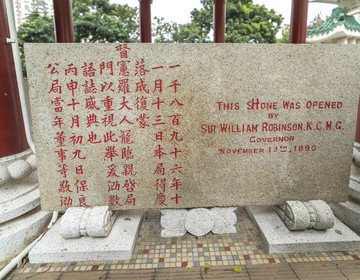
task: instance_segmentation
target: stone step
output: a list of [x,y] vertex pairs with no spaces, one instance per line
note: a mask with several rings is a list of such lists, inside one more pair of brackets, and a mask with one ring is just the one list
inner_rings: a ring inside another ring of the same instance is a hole
[[10,259],[15,256],[19,253],[34,240],[39,236],[46,226],[50,219],[52,213],[41,211],[38,207],[26,214],[8,222],[0,225],[0,262],[4,262]]
[[336,217],[340,219],[342,222],[348,226],[358,234],[360,234],[360,205],[353,201],[345,201],[347,202],[336,204],[332,204],[331,207]]
[[37,184],[27,185],[29,184],[20,184],[7,187],[0,187],[0,225],[4,223],[20,216],[32,210],[40,205],[40,193]]
[[350,179],[349,188],[349,196],[356,201],[360,203],[360,182],[358,178],[351,177]]

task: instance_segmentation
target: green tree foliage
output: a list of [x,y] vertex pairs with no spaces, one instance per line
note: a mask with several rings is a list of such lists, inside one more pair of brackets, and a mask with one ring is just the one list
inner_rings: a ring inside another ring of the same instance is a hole
[[138,28],[138,19],[137,8],[132,8],[127,5],[111,4],[109,0],[73,0],[73,12],[75,35],[75,42],[137,42],[139,37]]
[[[75,35],[75,42],[136,42],[139,40],[138,25],[138,16],[137,9],[127,5],[111,4],[109,0],[73,0],[73,16]],[[54,27],[53,18],[46,14],[38,10],[34,10],[27,17],[24,23],[19,26],[18,36],[20,47],[20,55],[24,63],[23,42],[46,43],[55,42]]]
[[[252,0],[227,0],[227,7],[226,30],[226,42],[237,43],[276,43],[276,33],[280,30],[283,17],[279,15],[273,10],[268,10],[265,6],[261,6],[253,3]],[[170,24],[171,28],[167,31],[171,36],[173,42],[196,42],[203,43],[212,41],[211,34],[213,27],[213,0],[201,0],[202,9],[194,9],[191,13],[191,23],[179,25],[174,24]],[[165,25],[168,23],[162,23]]]

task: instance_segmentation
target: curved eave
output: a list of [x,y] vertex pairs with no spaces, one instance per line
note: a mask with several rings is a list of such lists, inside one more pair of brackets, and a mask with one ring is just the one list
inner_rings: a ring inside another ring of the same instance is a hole
[[343,37],[360,39],[360,32],[358,31],[354,31],[348,30],[342,25],[338,26],[333,30],[328,33],[311,36],[312,37],[307,37],[306,41],[309,43],[319,43],[339,38],[343,38]]

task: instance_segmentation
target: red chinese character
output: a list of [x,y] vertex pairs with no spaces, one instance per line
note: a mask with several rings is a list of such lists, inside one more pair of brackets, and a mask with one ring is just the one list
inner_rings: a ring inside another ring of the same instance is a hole
[[125,160],[133,159],[133,150],[128,146],[126,147],[121,149],[121,158]]
[[171,135],[169,136],[171,137],[170,141],[174,140],[177,141],[181,141],[183,140],[178,131],[172,131]]
[[120,58],[128,58],[128,51],[132,49],[128,48],[127,44],[118,44],[120,45],[116,46],[116,50],[119,52]]
[[176,126],[180,125],[180,120],[181,114],[177,114],[169,116],[172,120],[171,122],[173,126],[174,125]]
[[81,135],[75,135],[73,132],[73,134],[70,138],[69,144],[70,143],[72,143],[74,145],[80,144],[80,146],[83,142],[83,136]]
[[171,170],[171,174],[173,174],[177,172],[181,174],[182,173],[181,171],[182,167],[177,164],[175,164],[169,169]]
[[61,105],[64,101],[63,99],[59,97],[55,97],[51,102],[51,104],[53,104],[55,108],[54,107],[54,111],[58,113],[63,111],[63,107]]
[[77,175],[84,174],[84,172],[83,165],[79,165],[75,167],[75,172]]
[[115,177],[119,178],[120,177],[116,172],[116,168],[117,168],[115,164],[112,164],[106,167],[108,168],[107,172],[107,177]]
[[121,79],[123,80],[118,80],[118,92],[121,93],[121,92],[125,94],[129,93],[130,92],[128,79]]
[[113,82],[107,83],[109,82],[105,82],[101,84],[100,85],[100,91],[102,92],[106,92],[110,91],[110,92],[114,93],[115,91],[113,87],[114,83],[113,85]]
[[129,70],[128,69],[128,65],[130,61],[120,61],[116,63],[119,67],[119,75],[122,76],[129,76],[130,74]]
[[120,203],[120,199],[118,195],[110,195],[109,198],[108,205],[111,206],[123,206]]
[[163,81],[160,79],[156,80],[155,80],[154,84],[154,88],[153,92],[154,94],[157,90],[160,93],[162,93],[163,89]]
[[77,103],[73,97],[72,99],[72,103],[67,104],[68,108],[69,107],[71,106],[74,111],[76,110],[76,106],[80,104],[78,101]]
[[119,191],[121,186],[120,187],[120,183],[117,181],[108,181],[108,192],[117,191]]
[[51,74],[59,74],[58,69],[57,71],[56,66],[59,66],[59,64],[57,63],[53,64],[56,65],[54,66],[51,64],[50,63],[47,67],[48,69],[51,68],[50,73]]
[[182,103],[175,98],[170,104],[169,107],[170,107],[174,104],[176,103],[178,107],[183,106],[183,103]]
[[74,157],[73,155],[73,157],[72,160],[77,158],[82,160],[86,159],[86,156],[82,157],[81,154],[81,150],[77,149],[73,152]]
[[111,61],[107,62],[102,62],[100,65],[100,75],[102,75],[105,69],[107,69],[109,74],[113,76],[114,75],[113,70],[113,62]]
[[150,71],[145,69],[145,63],[144,59],[143,59],[136,61],[135,70],[135,76],[141,75],[139,76],[144,76]]
[[88,205],[86,201],[86,197],[84,195],[80,195],[79,199],[78,197],[79,203],[79,207],[90,207],[90,205]]
[[125,176],[134,176],[138,173],[136,172],[134,172],[134,168],[133,164],[124,164],[123,169],[125,170],[121,173]]
[[94,83],[93,79],[89,79],[91,80],[85,80],[84,84],[82,85],[83,89],[83,92],[86,94],[94,94],[98,91],[97,90],[95,83]]
[[73,116],[72,117],[72,121],[71,128],[77,127],[78,129],[80,125],[79,124],[79,116],[77,115]]
[[117,158],[118,154],[115,148],[115,146],[108,146],[104,149],[106,150],[105,155],[104,157],[110,159],[112,161],[116,156]]
[[141,114],[140,114],[136,120],[139,124],[139,128],[142,128],[149,127],[148,123],[147,122],[147,121],[149,118],[147,114],[143,113]]
[[97,114],[96,116],[93,112],[91,115],[90,113],[87,117],[87,127],[91,127],[89,126],[94,125],[95,125],[97,128],[99,123],[97,119]]
[[65,179],[66,177],[68,169],[69,171],[67,164],[61,164],[60,166],[59,164],[59,169],[56,171],[59,172]]
[[97,144],[101,143],[101,140],[97,140],[98,138],[97,134],[92,131],[88,134],[88,137],[87,142],[91,144]]
[[60,206],[72,206],[73,201],[71,197],[70,196],[62,197],[61,195],[60,200]]
[[74,97],[75,90],[78,88],[78,82],[73,80],[69,80],[71,81],[66,84],[69,91],[71,91],[72,97]]
[[86,104],[85,105],[85,109],[92,110],[99,110],[99,108],[96,104],[95,97],[93,96],[91,96],[85,99]]
[[123,188],[124,188],[128,191],[126,192],[133,192],[136,186],[135,180],[133,179],[126,179],[124,183]]
[[134,142],[131,139],[131,130],[121,130],[120,133],[120,140],[121,144],[131,144]]
[[165,174],[165,167],[163,163],[158,163],[153,174],[156,174],[164,176]]
[[110,115],[105,115],[103,119],[102,118],[102,123],[104,126],[105,127],[110,126],[108,125],[115,127],[113,126],[117,126],[117,123],[114,122],[114,114],[108,114]]
[[125,202],[126,205],[135,206],[136,198],[133,197],[133,194],[128,194]]
[[181,197],[182,199],[182,196],[180,196],[176,193],[175,197],[170,198],[175,201],[176,204],[178,204]]
[[159,109],[160,111],[161,104],[165,104],[165,102],[158,97],[157,97],[156,101],[152,103],[152,105],[156,105],[158,111]]
[[127,122],[129,124],[133,124],[133,122],[132,122],[129,120],[128,120],[127,116],[124,116],[120,122],[119,121],[120,126],[123,122]]
[[161,115],[156,115],[155,118],[155,123],[153,123],[153,126],[161,125],[165,125],[165,122],[162,121],[162,119]]
[[172,87],[174,91],[174,93],[177,93],[178,88],[181,84],[176,80],[174,80],[171,85],[167,86],[170,87]]
[[175,188],[176,190],[180,190],[179,189],[182,185],[181,180],[177,178],[173,178],[172,182],[171,183],[170,187]]
[[59,84],[59,83],[58,79],[54,79],[56,80],[52,80],[52,83],[51,88],[49,92],[50,94],[51,92],[61,94],[62,92],[62,88]]
[[143,78],[141,78],[139,82],[136,83],[136,91],[134,92],[140,92],[140,93],[144,92],[148,94],[149,93],[149,89],[148,89],[146,84],[145,83],[145,79]]
[[112,111],[114,110],[113,107],[113,98],[109,96],[107,96],[102,100],[100,101],[103,103],[105,110],[104,108],[104,112]]
[[180,151],[177,147],[174,147],[174,150],[171,152],[169,153],[172,154],[174,157],[175,160],[177,158],[179,153],[181,153],[181,149]]
[[65,146],[65,136],[63,131],[59,132],[57,132],[56,135],[57,136],[53,139],[55,139],[57,143],[57,147],[61,147]]
[[157,191],[165,192],[166,184],[166,178],[158,178],[157,180],[156,178],[155,186]]
[[120,106],[119,110],[123,110],[121,109],[126,108],[128,110],[134,110],[127,105],[127,104],[130,102],[126,100],[125,96],[122,96],[122,101],[120,102]]
[[62,180],[61,182],[60,180],[60,185],[58,191],[59,192],[63,193],[72,192],[70,189],[70,185],[68,181],[69,180]]
[[62,118],[58,116],[55,116],[53,126],[57,127],[55,126],[57,126],[61,129],[64,124],[64,122]]
[[148,110],[147,105],[147,97],[141,96],[142,97],[137,97],[136,100],[136,104],[135,102],[136,109],[142,111],[146,111]]
[[76,66],[75,66],[71,63],[72,64],[68,64],[67,67],[66,69],[65,67],[65,75],[68,76],[68,74],[73,74],[71,75],[77,76],[78,74],[78,70]]
[[156,158],[160,159],[165,155],[166,155],[165,151],[163,150],[165,149],[160,146],[162,145],[158,145],[156,150],[155,151],[154,157],[158,157]]
[[57,154],[58,158],[60,162],[64,162],[66,159],[66,151],[68,150],[63,150],[62,148],[60,149],[55,151]]
[[180,67],[180,65],[172,65],[174,66],[169,66],[170,69],[172,69]]
[[115,135],[116,136],[114,132],[110,130],[110,131],[105,133],[103,138],[103,142],[105,143],[110,142],[118,142],[118,139],[115,138],[114,140]]
[[168,204],[164,203],[166,202],[166,198],[164,193],[157,193],[156,202],[155,200],[155,205],[157,205],[162,206],[162,205],[166,206]]
[[88,77],[94,77],[95,75],[95,71],[96,71],[93,67],[93,62],[89,63],[89,66],[85,61],[84,64],[81,68],[83,69],[83,76]]
[[161,130],[160,132],[156,132],[155,135],[155,140],[158,141],[163,141],[163,133]]
[[74,183],[75,190],[76,188],[76,193],[78,193],[88,191],[87,181],[85,180],[80,180],[82,181],[76,180],[75,185]]
[[156,66],[154,67],[150,68],[153,70],[163,69],[165,67],[163,66]]

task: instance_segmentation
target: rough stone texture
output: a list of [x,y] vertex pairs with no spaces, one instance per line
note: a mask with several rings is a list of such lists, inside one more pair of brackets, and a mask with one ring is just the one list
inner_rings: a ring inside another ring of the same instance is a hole
[[51,213],[42,211],[36,209],[22,216],[7,223],[0,225],[0,263],[13,257],[20,252],[36,238],[39,236],[42,231],[49,221]]
[[10,180],[11,178],[10,174],[7,168],[7,167],[0,165],[0,186],[4,184]]
[[[64,210],[67,206],[60,206],[60,196],[64,196],[64,192],[58,192],[60,181],[64,179],[60,173],[56,133],[63,131],[66,139],[63,149],[67,151],[67,159],[63,162],[69,169],[67,176],[72,192],[65,192],[73,198],[73,206],[79,206],[79,199],[74,188],[76,180],[87,180],[86,203],[91,206],[111,204],[112,208],[179,208],[282,204],[289,200],[322,199],[329,202],[338,202],[346,200],[360,81],[360,46],[315,45],[195,44],[128,44],[129,76],[119,75],[118,63],[123,60],[116,49],[117,44],[27,44],[25,48],[35,139],[38,156],[39,183],[42,190],[42,208]],[[120,175],[124,164],[133,164],[136,172],[135,205],[125,202],[127,190],[108,192],[107,167],[116,164]],[[106,113],[103,100],[107,97],[113,98],[114,125],[111,129],[117,142],[104,142],[104,135],[111,130],[103,125],[102,120]],[[159,176],[153,172],[160,161],[166,168],[165,204],[160,201],[165,197],[157,195],[161,187],[154,185]],[[181,167],[181,186],[178,191],[170,186],[174,175],[169,170],[175,164]],[[131,130],[131,145],[122,145],[119,136],[123,130]],[[146,97],[149,111],[137,109],[136,98]],[[109,74],[109,68],[104,68],[100,76],[100,63],[110,61],[114,62],[114,75]],[[78,69],[78,76],[65,75],[65,69],[72,62]],[[119,92],[119,80],[128,79],[130,93]],[[145,64],[145,76],[135,75],[136,63],[141,64],[142,58]],[[84,136],[83,145],[70,143],[69,138],[74,134]],[[54,100],[57,96],[63,98],[61,114],[55,111]],[[109,146],[114,146],[117,153],[113,161],[105,157]],[[94,132],[102,143],[92,144],[87,141],[90,132]],[[72,79],[79,83],[73,97],[67,86]],[[323,109],[316,105],[322,102],[334,102],[335,109]],[[96,93],[84,93],[86,81],[95,85]],[[99,110],[86,108],[86,99],[93,98]],[[88,116],[94,113],[100,123],[87,126]],[[77,176],[74,170],[79,163],[83,163],[85,175]],[[163,80],[163,93],[153,90],[157,79]],[[180,126],[172,125],[170,117],[174,114],[180,114]],[[299,109],[283,109],[286,101],[298,103]],[[146,113],[149,118],[145,128],[140,127],[140,115]],[[86,160],[72,159],[75,149],[80,149]],[[71,129],[73,115],[79,115],[80,127]],[[113,82],[113,91],[101,92],[101,86]],[[91,62],[96,75],[83,76]],[[62,87],[62,93],[50,91],[52,82]],[[171,131],[179,132],[181,141],[170,140]],[[127,147],[133,150],[133,158],[122,158]],[[139,92],[141,77],[150,93]],[[259,109],[249,109],[252,100],[262,102]],[[62,118],[64,125],[60,128],[54,125],[56,116]],[[165,153],[161,159],[156,158],[159,144]],[[164,131],[163,141],[156,141],[155,133]],[[174,87],[169,87],[175,79],[180,85],[174,94]],[[175,160],[174,147],[182,151]],[[122,200],[117,203],[111,195],[118,195]],[[79,103],[73,111],[72,98]],[[176,194],[181,197],[176,205]]]
[[310,207],[313,211],[315,216],[315,222],[312,226],[314,229],[323,230],[332,228],[334,226],[335,218],[333,213],[329,205],[325,202],[321,200],[313,200],[304,203],[307,207],[309,211]]
[[37,168],[37,163],[36,156],[34,155],[30,155],[26,160],[30,165],[32,169],[36,170]]
[[195,209],[188,210],[187,213],[185,220],[185,227],[188,232],[196,236],[202,236],[208,233],[213,229],[214,225],[214,218],[210,210],[209,209],[201,208],[193,208]]
[[0,224],[4,223],[22,215],[32,210],[40,205],[40,193],[37,185],[26,185],[20,184],[9,187],[4,187],[0,188]]
[[332,204],[331,207],[336,217],[339,219],[357,233],[360,234],[360,205],[354,202],[350,201],[345,201],[347,202],[336,204]]
[[215,207],[210,210],[212,215],[214,219],[214,225],[211,231],[215,234],[219,234],[236,233],[237,231],[235,225],[237,221],[237,218],[235,213],[236,207],[222,208]]
[[[284,222],[289,229],[292,230],[303,230],[307,229],[310,225],[311,219],[309,213],[307,209],[303,203],[299,201],[287,201],[284,206],[285,206],[284,215]],[[280,217],[282,216],[281,214]]]
[[286,227],[281,219],[274,211],[274,207],[270,206],[249,206],[247,210],[251,218],[255,223],[259,229],[266,249],[269,253],[295,253],[314,252],[337,251],[351,251],[360,249],[360,237],[337,219],[335,219],[335,223],[333,228],[327,230],[321,231],[313,229],[304,231],[291,231]]
[[183,209],[162,209],[161,212],[161,217],[160,222],[162,227],[161,234],[162,237],[176,237],[186,235],[184,234],[188,231],[185,229],[185,219],[187,214],[187,210]]
[[20,179],[24,177],[30,173],[32,169],[31,168],[30,164],[27,161],[23,160],[18,160],[12,163],[7,167],[11,178],[15,180]]
[[65,239],[78,238],[84,235],[95,237],[106,237],[110,232],[117,215],[117,214],[112,213],[108,206],[101,206],[97,207],[91,208],[74,207],[68,208],[61,220],[61,236]]
[[121,211],[118,216],[110,233],[106,238],[95,238],[86,236],[76,239],[63,239],[61,235],[61,223],[56,223],[52,228],[29,253],[29,257],[30,263],[41,263],[64,262],[83,261],[130,260],[134,246],[142,215],[141,211]]

